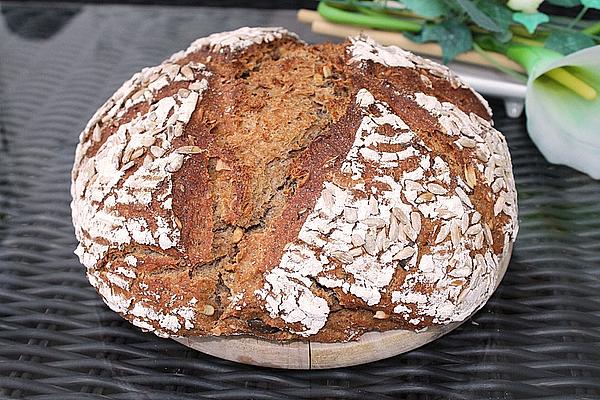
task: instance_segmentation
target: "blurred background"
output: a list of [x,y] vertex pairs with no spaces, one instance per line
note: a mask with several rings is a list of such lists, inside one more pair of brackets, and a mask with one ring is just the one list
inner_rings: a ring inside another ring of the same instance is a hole
[[[173,6],[177,5],[188,6],[209,6],[232,7],[267,8],[289,9],[302,8],[316,8],[318,0],[243,0],[239,1],[217,0],[126,0],[122,1],[110,0],[87,1],[73,0],[68,3],[83,3],[106,4],[145,4],[168,5]],[[63,0],[43,0],[29,1],[25,0],[18,3],[30,3],[34,4],[49,3],[67,3]]]

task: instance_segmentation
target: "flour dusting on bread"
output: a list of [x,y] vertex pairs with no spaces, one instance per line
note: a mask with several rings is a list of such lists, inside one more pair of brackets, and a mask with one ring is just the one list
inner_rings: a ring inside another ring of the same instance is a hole
[[330,342],[356,339],[369,330],[420,329],[464,320],[484,304],[496,286],[497,270],[507,257],[518,232],[516,191],[506,139],[492,127],[490,106],[447,68],[393,46],[382,46],[362,35],[343,44],[307,45],[283,28],[244,28],[199,39],[158,66],[145,69],[133,76],[96,112],[80,136],[72,174],[73,220],[79,244],[76,252],[87,269],[88,278],[109,307],[139,327],[165,337],[248,334],[276,340],[306,339]]
[[[285,319],[289,322],[302,322],[307,329],[299,334],[306,336],[314,334],[314,326],[322,326],[324,306],[320,315],[306,308],[298,301],[311,285],[312,281],[297,279],[297,273],[307,273],[316,278],[321,285],[331,288],[339,287],[365,301],[369,307],[379,303],[397,268],[409,271],[402,286],[391,293],[395,312],[403,315],[415,325],[423,320],[409,317],[410,310],[433,318],[434,323],[446,323],[463,320],[483,304],[495,286],[494,274],[499,258],[488,249],[484,249],[484,228],[474,216],[478,214],[465,192],[469,187],[461,188],[458,182],[450,178],[448,165],[439,154],[432,163],[432,152],[386,104],[377,100],[367,89],[359,89],[355,100],[364,115],[356,132],[354,142],[340,170],[351,177],[351,185],[343,188],[326,181],[312,213],[308,215],[299,235],[299,243],[288,246],[278,267],[268,273],[264,289],[256,292],[271,304],[278,299],[287,311],[283,315],[278,304],[269,307],[272,316],[286,317],[300,312],[304,319]],[[498,157],[507,158],[508,151],[498,132],[485,120],[468,116],[449,103],[443,106],[434,98],[417,92],[414,99],[418,104],[439,116],[441,124],[452,126],[444,133],[486,144],[486,139],[494,144],[493,151]],[[421,256],[416,241],[421,232],[421,220],[426,218],[435,223],[436,238],[434,246]],[[505,199],[506,211],[511,217],[505,230],[514,231],[516,222],[516,198],[503,191],[496,195]],[[418,161],[416,169],[404,171],[398,179],[393,177],[393,170],[399,167],[399,162],[413,157]],[[293,284],[275,290],[271,282],[290,271],[295,271],[286,279]],[[338,279],[332,264],[339,264],[351,279]],[[501,168],[497,178],[512,182],[511,169]],[[373,170],[367,188],[362,176],[366,169]],[[380,144],[394,146],[393,151],[380,151]],[[391,127],[391,134],[378,133],[382,126]],[[470,147],[464,148],[458,138],[456,145],[460,150],[471,151]],[[458,228],[459,232],[453,241],[450,231]],[[298,268],[297,262],[302,262],[311,268]],[[425,201],[418,201],[425,194],[429,195]],[[419,291],[419,287],[436,289]],[[281,298],[272,294],[282,292]],[[511,238],[507,235],[505,246]]]

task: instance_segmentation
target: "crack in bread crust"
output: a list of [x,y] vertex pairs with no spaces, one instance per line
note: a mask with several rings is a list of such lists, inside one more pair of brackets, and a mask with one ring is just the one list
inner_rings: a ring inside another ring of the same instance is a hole
[[248,334],[276,340],[303,338],[324,342],[352,340],[371,330],[418,329],[463,319],[484,303],[496,283],[488,278],[516,236],[516,194],[505,138],[491,127],[488,104],[444,67],[393,47],[380,46],[365,36],[343,44],[306,45],[284,30],[275,28],[245,28],[200,39],[164,63],[134,76],[97,112],[81,135],[73,171],[73,219],[80,245],[77,252],[88,271],[88,277],[110,307],[141,328],[163,336],[184,336]]

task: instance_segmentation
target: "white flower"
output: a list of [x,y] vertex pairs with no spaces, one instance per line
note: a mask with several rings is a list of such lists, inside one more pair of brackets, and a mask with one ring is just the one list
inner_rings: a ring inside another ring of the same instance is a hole
[[530,70],[526,98],[527,128],[531,138],[548,161],[557,164],[564,164],[581,171],[596,179],[600,179],[600,96],[596,95],[595,98],[586,99],[544,75],[560,67],[567,67],[567,71],[600,93],[600,46],[595,46],[561,57],[541,57]]
[[540,5],[544,0],[508,0],[507,6],[513,10],[517,11],[521,11],[527,13],[535,13]]

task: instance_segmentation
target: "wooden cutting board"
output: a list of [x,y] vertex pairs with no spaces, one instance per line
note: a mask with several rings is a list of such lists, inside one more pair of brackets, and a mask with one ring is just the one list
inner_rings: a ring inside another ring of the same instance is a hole
[[[440,326],[434,326],[423,332],[419,333],[408,330],[397,330],[382,332],[371,332],[363,335],[359,340],[345,343],[325,343],[305,341],[276,342],[247,336],[233,337],[201,337],[179,338],[175,340],[198,351],[221,358],[242,363],[266,367],[272,367],[294,369],[322,369],[342,367],[366,363],[394,356],[414,349],[432,341],[453,330],[465,321]],[[497,286],[506,272],[512,251],[512,244],[507,257],[501,260],[497,273]]]

